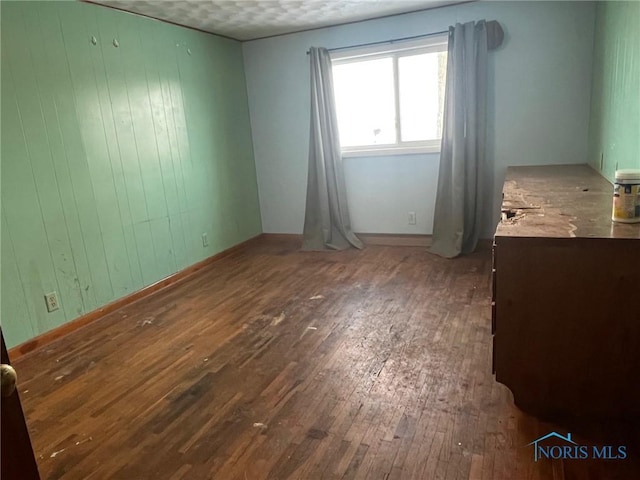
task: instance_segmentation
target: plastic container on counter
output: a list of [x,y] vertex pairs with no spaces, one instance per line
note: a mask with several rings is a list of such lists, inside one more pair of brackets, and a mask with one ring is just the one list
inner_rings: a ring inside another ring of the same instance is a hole
[[628,223],[640,223],[640,169],[624,169],[615,171],[612,220],[617,222]]

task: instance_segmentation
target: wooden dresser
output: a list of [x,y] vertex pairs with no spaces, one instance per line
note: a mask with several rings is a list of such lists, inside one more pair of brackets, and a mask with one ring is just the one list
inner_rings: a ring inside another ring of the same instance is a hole
[[640,417],[640,224],[618,224],[611,221],[612,185],[587,165],[568,166],[512,167],[507,170],[503,193],[503,215],[495,233],[493,265],[493,367],[497,380],[511,389],[516,404],[524,411],[549,419],[569,416]]

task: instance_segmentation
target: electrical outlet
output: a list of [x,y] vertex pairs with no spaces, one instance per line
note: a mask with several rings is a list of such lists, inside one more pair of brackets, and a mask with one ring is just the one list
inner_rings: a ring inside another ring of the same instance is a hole
[[416,213],[414,212],[408,212],[408,224],[411,225],[416,225]]
[[203,247],[207,247],[209,245],[208,242],[207,234],[205,233],[203,233],[202,236],[202,243]]
[[44,295],[48,313],[49,312],[53,312],[59,309],[59,305],[57,297],[57,293],[55,291]]

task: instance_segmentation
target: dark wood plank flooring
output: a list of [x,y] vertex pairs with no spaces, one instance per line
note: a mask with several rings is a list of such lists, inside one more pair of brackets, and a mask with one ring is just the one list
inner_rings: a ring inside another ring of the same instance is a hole
[[484,251],[452,261],[435,257],[418,247],[377,247],[341,252],[297,252],[297,241],[280,237],[263,240],[220,261],[187,280],[114,313],[16,362],[21,381],[19,387],[42,479],[198,480],[203,479],[488,479],[633,478],[625,475],[639,472],[637,460],[581,463],[543,460],[534,463],[532,447],[525,446],[539,436],[562,427],[537,420],[514,408],[508,389],[494,381],[491,372],[490,294],[489,289],[490,252]]

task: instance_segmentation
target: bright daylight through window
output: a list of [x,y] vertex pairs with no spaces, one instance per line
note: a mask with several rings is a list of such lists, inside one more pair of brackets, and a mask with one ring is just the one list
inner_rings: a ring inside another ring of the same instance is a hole
[[339,132],[343,155],[358,155],[392,153],[411,153],[439,151],[442,126],[447,55],[447,34],[443,36],[429,37],[417,40],[332,52],[332,60],[334,85]]

